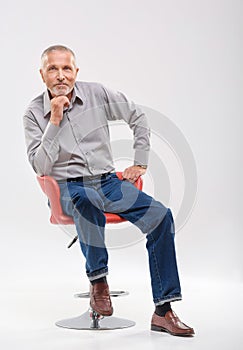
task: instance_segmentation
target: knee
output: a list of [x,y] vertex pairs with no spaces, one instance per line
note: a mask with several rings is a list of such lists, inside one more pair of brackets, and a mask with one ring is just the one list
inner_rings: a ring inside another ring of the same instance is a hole
[[150,232],[157,228],[161,225],[169,227],[170,226],[172,230],[174,227],[173,215],[172,214],[171,209],[166,207],[161,203],[157,201],[155,201],[151,209],[150,221],[150,225],[149,230]]
[[170,208],[167,208],[166,215],[166,217],[172,220],[173,220],[173,216],[172,212]]
[[170,208],[167,208],[162,205],[161,212],[161,221],[167,221],[173,223],[173,216],[172,212]]
[[164,226],[167,227],[167,233],[170,233],[174,235],[175,232],[174,221],[171,209],[169,208],[168,207],[165,215],[163,221]]
[[167,216],[171,215],[171,211],[164,205],[161,202],[154,200],[151,202],[151,206],[150,209],[154,217],[155,218],[156,218],[160,221],[161,221]]

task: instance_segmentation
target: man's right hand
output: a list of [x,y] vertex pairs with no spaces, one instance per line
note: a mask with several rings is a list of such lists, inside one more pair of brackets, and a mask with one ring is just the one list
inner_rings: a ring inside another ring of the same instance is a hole
[[63,112],[64,108],[69,106],[70,104],[70,102],[67,96],[61,95],[63,96],[57,96],[51,99],[51,113],[50,122],[53,124],[57,126],[59,126],[63,118]]

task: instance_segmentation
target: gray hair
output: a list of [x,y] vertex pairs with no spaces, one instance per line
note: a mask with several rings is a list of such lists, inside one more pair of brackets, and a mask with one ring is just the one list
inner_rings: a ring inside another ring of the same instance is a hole
[[41,56],[41,67],[43,67],[44,61],[48,54],[53,51],[63,51],[70,52],[73,57],[73,60],[76,67],[76,58],[74,52],[69,48],[63,45],[53,45],[44,50]]

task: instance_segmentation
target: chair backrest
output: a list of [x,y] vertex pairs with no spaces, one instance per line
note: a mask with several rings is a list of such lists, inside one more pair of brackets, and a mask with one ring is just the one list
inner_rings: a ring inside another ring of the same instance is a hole
[[[48,198],[50,203],[51,212],[50,221],[53,224],[59,224],[63,225],[74,224],[73,218],[64,214],[61,206],[60,197],[60,190],[57,181],[52,177],[46,175],[44,176],[37,176],[37,179],[41,187],[41,188]],[[116,214],[109,213],[105,213],[106,219],[106,223],[119,223],[127,220]],[[143,182],[140,176],[134,184],[139,190],[142,190]],[[122,179],[122,172],[116,172],[118,178]]]

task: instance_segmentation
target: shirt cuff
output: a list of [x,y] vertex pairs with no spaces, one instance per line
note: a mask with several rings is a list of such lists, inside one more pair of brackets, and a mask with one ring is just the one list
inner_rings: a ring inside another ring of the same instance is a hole
[[48,123],[43,135],[43,140],[46,139],[53,140],[58,133],[60,129],[60,127],[55,125],[50,122]]
[[135,152],[134,161],[134,165],[148,165],[149,153],[148,149],[146,152],[146,150],[136,149]]
[[56,159],[57,154],[59,151],[59,141],[58,134],[60,130],[60,127],[53,124],[49,122],[42,137],[42,142],[43,148],[45,151],[45,152],[51,160],[53,163]]

